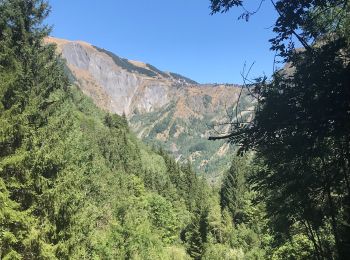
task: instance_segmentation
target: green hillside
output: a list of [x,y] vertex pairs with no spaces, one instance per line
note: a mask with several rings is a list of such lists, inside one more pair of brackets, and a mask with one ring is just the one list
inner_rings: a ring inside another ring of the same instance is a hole
[[[206,122],[210,122],[212,115],[208,115],[207,118],[201,119],[192,117],[188,119],[174,118],[174,104],[170,104],[169,106],[152,112],[139,115],[134,115],[129,122],[136,128],[136,133],[143,133],[143,141],[151,145],[155,145],[163,148],[170,153],[181,162],[191,162],[195,171],[202,174],[208,179],[216,179],[217,176],[222,176],[223,172],[227,170],[230,166],[231,158],[226,151],[222,156],[216,155],[219,150],[225,143],[224,141],[216,142],[210,142],[203,134],[212,129]],[[155,138],[159,134],[163,134],[167,135],[166,141]],[[135,127],[141,121],[143,126],[139,128]],[[184,130],[179,134],[176,133],[179,128]],[[228,149],[233,152],[232,146]]]
[[[70,85],[64,64],[55,53],[54,45],[43,45],[42,39],[49,31],[40,24],[45,17],[47,5],[39,1],[24,1],[10,0],[0,2],[1,21],[0,76],[0,126],[0,259],[186,259],[191,257],[198,259],[207,255],[210,259],[216,255],[219,260],[221,254],[235,255],[243,252],[234,250],[224,241],[229,241],[230,225],[221,215],[218,194],[193,172],[189,164],[180,166],[162,150],[155,151],[143,144],[131,133],[125,118],[102,111],[76,87]],[[260,246],[256,240],[251,246]],[[219,249],[212,246],[220,243]]]
[[[207,206],[208,187],[189,169],[182,169],[170,158],[161,152],[154,152],[139,141],[130,132],[125,118],[103,112],[98,108],[74,86],[70,86],[64,72],[64,67],[56,57],[52,46],[42,46],[40,37],[27,32],[19,37],[20,46],[24,46],[19,54],[11,52],[18,47],[12,39],[18,35],[11,35],[2,52],[2,64],[9,63],[6,69],[1,69],[1,78],[7,79],[1,83],[1,159],[0,163],[1,205],[0,221],[1,225],[1,259],[30,259],[53,258],[66,259],[99,258],[109,259],[132,258],[148,259],[187,258],[185,243],[180,240],[180,231],[193,222],[196,210],[200,211]],[[178,185],[182,182],[186,184],[190,182],[192,186]],[[0,7],[12,8],[11,4]]]
[[[229,116],[224,114],[223,110],[219,112],[204,113],[203,118],[194,117],[184,118],[176,117],[177,108],[175,101],[163,107],[152,112],[144,113],[140,114],[136,113],[130,118],[130,123],[133,129],[142,139],[146,143],[152,146],[162,147],[176,158],[178,162],[183,163],[190,162],[196,172],[204,176],[209,181],[217,184],[222,178],[224,172],[230,167],[233,155],[237,146],[233,145],[229,145],[224,140],[213,142],[208,140],[208,132],[214,135],[218,134],[214,130],[214,125],[216,130],[226,132],[229,125],[225,124],[220,127],[219,123],[225,118],[225,122],[229,121]],[[251,112],[243,112],[252,107],[252,98],[244,92],[241,98],[238,110],[239,112],[239,120],[246,120],[251,114]],[[233,115],[235,115],[235,106],[231,105],[226,108]],[[165,138],[158,138],[159,134]],[[204,96],[204,97],[210,98],[210,96]]]

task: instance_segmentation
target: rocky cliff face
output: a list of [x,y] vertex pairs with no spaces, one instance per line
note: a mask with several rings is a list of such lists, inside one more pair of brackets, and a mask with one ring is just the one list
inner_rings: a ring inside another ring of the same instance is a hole
[[[227,120],[228,115],[232,112],[234,105],[238,98],[240,87],[232,85],[201,85],[189,79],[175,73],[165,72],[159,70],[150,64],[121,58],[110,52],[84,42],[63,40],[49,37],[46,42],[56,44],[76,82],[85,94],[91,97],[98,106],[113,113],[124,114],[128,117],[132,127],[139,137],[150,143],[158,143],[173,153],[179,160],[190,161],[201,171],[213,174],[218,173],[229,162],[229,158],[224,156],[230,148],[222,142],[208,142],[207,138],[211,129],[209,125]],[[243,102],[243,106],[250,106],[250,99],[245,96]]]

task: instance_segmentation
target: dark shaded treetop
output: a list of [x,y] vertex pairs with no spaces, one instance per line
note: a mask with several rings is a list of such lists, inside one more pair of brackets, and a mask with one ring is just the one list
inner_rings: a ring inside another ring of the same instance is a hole
[[[271,0],[272,4],[279,15],[274,25],[273,30],[277,35],[270,40],[271,44],[271,49],[277,51],[277,53],[287,61],[293,55],[295,48],[295,43],[294,38],[296,38],[307,51],[312,51],[311,45],[317,40],[330,33],[343,29],[345,24],[348,24],[349,20],[346,14],[349,10],[348,0],[298,0],[294,1],[282,0],[275,1]],[[220,12],[224,13],[228,11],[233,7],[242,6],[245,12],[239,17],[248,20],[250,16],[257,11],[251,12],[244,8],[244,1],[236,0],[211,0],[211,6],[212,14]],[[321,23],[328,28],[322,28]],[[265,1],[261,0],[260,5]]]

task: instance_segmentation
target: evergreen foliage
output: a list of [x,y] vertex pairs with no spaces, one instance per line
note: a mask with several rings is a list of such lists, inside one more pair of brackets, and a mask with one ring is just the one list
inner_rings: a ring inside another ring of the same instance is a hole
[[136,66],[130,62],[126,59],[125,58],[121,58],[115,54],[107,50],[94,46],[97,50],[102,52],[106,54],[112,58],[115,63],[115,64],[128,71],[129,72],[137,72],[144,75],[151,77],[156,77],[158,72],[158,68],[157,70],[153,70],[152,67],[155,68],[155,67],[147,65],[150,69],[148,69]]
[[[286,258],[293,259],[347,259],[350,254],[350,225],[349,152],[350,71],[349,24],[350,11],[349,0],[326,1],[271,1],[279,15],[273,29],[277,36],[270,40],[272,49],[287,63],[286,67],[273,75],[272,82],[264,78],[257,79],[256,85],[249,91],[257,100],[255,119],[244,125],[235,125],[226,137],[232,142],[241,145],[240,152],[255,151],[257,170],[249,179],[253,188],[260,194],[257,199],[265,203],[270,227],[273,235],[272,254],[274,259]],[[213,13],[228,11],[231,7],[244,5],[244,1],[221,1],[211,0]],[[240,17],[248,19],[252,13],[246,10]],[[232,187],[242,179],[238,177],[230,181]],[[296,51],[294,39],[304,47]],[[236,197],[236,192],[228,191],[223,195]]]

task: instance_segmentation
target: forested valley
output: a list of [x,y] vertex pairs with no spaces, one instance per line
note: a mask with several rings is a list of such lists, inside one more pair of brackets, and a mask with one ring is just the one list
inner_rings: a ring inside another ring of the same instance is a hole
[[[109,113],[99,108],[72,83],[65,63],[55,51],[55,45],[43,43],[51,30],[43,23],[50,10],[47,2],[39,0],[0,0],[0,259],[347,259],[350,255],[350,77],[350,5],[346,0],[322,1],[276,1],[275,6],[280,15],[273,29],[277,37],[271,40],[271,46],[288,66],[275,72],[272,79],[261,77],[244,89],[247,93],[257,99],[254,118],[248,122],[238,120],[231,123],[230,132],[223,136],[214,136],[209,139],[225,139],[237,147],[230,167],[223,176],[220,184],[212,186],[188,164],[180,164],[169,154],[160,147],[147,146],[139,140],[130,128],[126,117]],[[226,12],[244,2],[237,0],[210,0],[212,13]],[[291,40],[292,36],[301,42],[303,49],[296,51]],[[240,17],[248,20],[253,13],[246,11]]]

